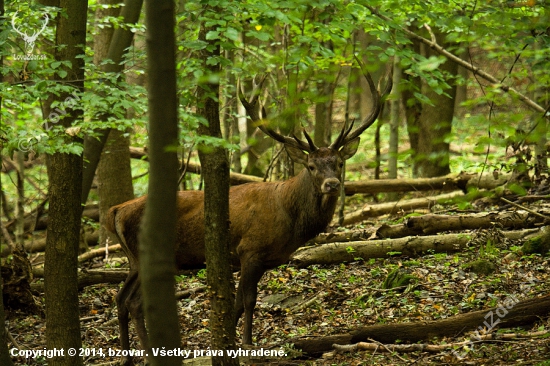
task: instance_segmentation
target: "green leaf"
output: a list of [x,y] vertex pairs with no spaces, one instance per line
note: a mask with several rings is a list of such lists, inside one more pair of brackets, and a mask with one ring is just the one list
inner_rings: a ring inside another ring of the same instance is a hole
[[214,40],[219,39],[219,32],[217,31],[209,31],[206,35],[206,40]]
[[236,30],[236,29],[229,27],[224,33],[225,36],[229,39],[235,41],[237,41],[239,37],[239,31]]

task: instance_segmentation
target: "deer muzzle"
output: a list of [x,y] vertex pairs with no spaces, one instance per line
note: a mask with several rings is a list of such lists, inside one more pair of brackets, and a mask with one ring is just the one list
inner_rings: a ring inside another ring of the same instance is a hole
[[329,178],[324,181],[322,186],[321,189],[323,194],[335,195],[339,194],[340,186],[340,181],[336,178]]

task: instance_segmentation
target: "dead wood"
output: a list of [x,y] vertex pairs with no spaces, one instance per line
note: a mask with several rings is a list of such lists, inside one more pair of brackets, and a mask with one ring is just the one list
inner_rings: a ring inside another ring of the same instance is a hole
[[393,343],[397,341],[412,343],[430,340],[434,338],[455,337],[470,331],[487,328],[492,329],[497,328],[508,328],[532,324],[549,315],[550,311],[550,295],[525,300],[517,302],[512,296],[504,303],[497,307],[458,315],[441,320],[406,323],[376,325],[363,327],[347,333],[323,337],[308,338],[304,339],[299,338],[289,341],[297,348],[308,354],[317,354],[331,350],[334,344],[340,345],[353,344],[360,342],[366,342],[372,339],[385,344]]
[[464,196],[463,191],[455,191],[453,192],[430,197],[412,199],[373,205],[365,205],[362,209],[346,215],[343,224],[344,226],[360,222],[367,218],[381,216],[387,214],[394,214],[402,211],[406,212],[419,209],[428,209],[436,204],[445,202],[458,197]]
[[[46,238],[41,238],[33,241],[25,242],[24,247],[25,251],[29,253],[41,252],[45,251],[46,242]],[[98,230],[84,234],[84,239],[87,246],[94,246],[98,244],[99,236]]]
[[373,194],[387,192],[397,192],[428,191],[432,190],[441,191],[446,191],[461,190],[466,193],[470,187],[474,187],[481,189],[492,189],[505,184],[512,178],[512,174],[500,174],[495,176],[491,174],[485,174],[481,177],[477,174],[459,173],[461,174],[451,174],[443,177],[407,179],[408,178],[392,179],[386,179],[362,181],[350,182],[345,182],[345,191],[347,195],[351,195],[359,193],[366,194]]
[[117,244],[106,247],[104,247],[93,250],[91,250],[78,256],[78,262],[81,263],[97,257],[103,256],[107,253],[114,252],[121,250],[121,246],[120,244]]
[[382,225],[376,232],[375,236],[378,238],[396,238],[415,235],[425,235],[434,234],[447,231],[455,231],[484,229],[496,226],[503,229],[523,229],[535,227],[536,224],[544,223],[544,220],[525,211],[506,211],[502,212],[479,213],[463,215],[443,215],[431,214],[413,217],[409,217],[403,224],[395,225]]
[[[437,253],[442,252],[450,253],[460,251],[466,248],[473,234],[462,234],[435,235],[419,237],[409,237],[394,239],[348,242],[329,243],[317,246],[304,247],[297,250],[291,257],[291,262],[295,265],[302,268],[314,264],[331,264],[354,261],[359,258],[365,260],[372,258],[386,258],[396,254],[412,257],[420,255],[430,250]],[[506,237],[515,240],[521,239],[539,230],[523,230],[521,231],[514,231],[502,232]]]
[[[230,172],[230,185],[236,185],[253,182],[261,182],[264,180],[262,178],[255,176],[247,175],[238,173]],[[144,148],[130,147],[130,154],[132,158],[139,159],[147,161],[148,157],[147,153]],[[201,174],[201,168],[200,164],[190,162],[186,164],[186,171],[192,173]]]
[[360,342],[353,344],[344,345],[334,344],[333,346],[336,351],[341,352],[370,351],[377,352],[399,352],[403,353],[420,351],[429,352],[441,352],[453,348],[458,348],[471,345],[472,341],[479,342],[489,342],[499,340],[530,339],[547,336],[550,332],[548,331],[539,331],[525,334],[521,333],[504,333],[506,334],[493,333],[477,336],[471,340],[437,345],[422,343],[424,344],[393,344],[387,345],[374,342]]
[[[47,211],[44,214],[40,213],[38,219],[35,214],[28,215],[25,219],[24,225],[24,229],[26,232],[30,231],[45,230],[47,227],[49,221]],[[84,208],[82,216],[94,221],[99,222],[99,210],[97,204],[92,204],[88,205]],[[12,220],[5,224],[7,230],[11,232],[15,229],[15,220]]]
[[[79,271],[78,276],[78,287],[80,290],[88,286],[104,283],[111,284],[118,284],[125,281],[128,275],[129,270],[125,268],[123,269],[97,270],[96,269]],[[190,289],[177,294],[178,298],[186,298],[195,293],[204,292],[200,287],[195,289]],[[34,278],[44,278],[44,267],[33,267],[32,272]],[[31,284],[31,288],[34,290],[43,292],[44,288],[43,282],[35,282]],[[194,275],[200,270],[185,270],[177,272],[180,275]]]
[[[87,286],[103,283],[116,284],[125,281],[128,275],[129,271],[125,269],[123,270],[96,270],[80,271],[78,274],[78,288],[80,290]],[[44,268],[33,268],[33,276],[36,278],[44,278]],[[43,282],[35,282],[31,284],[31,289],[38,291],[43,292],[44,288]]]

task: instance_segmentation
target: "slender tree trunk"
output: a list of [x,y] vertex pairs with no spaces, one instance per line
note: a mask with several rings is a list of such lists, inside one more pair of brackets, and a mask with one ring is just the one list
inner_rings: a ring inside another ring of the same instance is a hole
[[[69,355],[68,349],[79,350],[82,344],[80,330],[77,279],[77,262],[80,234],[80,220],[82,212],[81,202],[82,186],[82,156],[65,153],[56,153],[48,156],[49,206],[49,222],[47,231],[45,261],[45,295],[47,326],[46,331],[46,348],[51,349],[65,349],[63,356],[54,357],[49,360],[49,365],[82,365],[82,359],[77,355]],[[59,61],[70,61],[72,69],[65,67],[67,74],[66,81],[79,90],[83,90],[84,69],[83,48],[86,42],[87,1],[79,1],[61,0],[59,5],[67,16],[57,16],[55,59]],[[64,127],[69,127],[74,121],[82,118],[82,111],[77,104],[67,108],[67,116],[60,121]],[[62,102],[69,97],[67,93],[53,97]],[[65,135],[67,142],[79,142],[76,137]]]
[[[13,363],[8,353],[7,336],[7,330],[5,326],[5,317],[3,299],[3,281],[0,275],[0,364],[7,366],[13,366]],[[0,17],[4,18],[4,0],[0,0]],[[4,56],[0,55],[0,71],[3,67],[3,57]],[[2,200],[0,207],[4,207],[4,196],[3,193],[0,197],[0,200]],[[4,73],[0,72],[0,82],[3,82],[3,74]],[[2,96],[0,93],[0,105],[2,105]],[[0,182],[0,192],[3,192],[1,184],[1,179]],[[0,155],[0,167],[2,164],[2,159]],[[0,124],[2,121],[0,115]]]
[[[177,169],[178,165],[176,150],[178,143],[178,129],[175,60],[175,3],[171,0],[146,1],[147,50],[149,85],[149,156],[150,164],[148,198],[140,233],[139,248],[141,285],[143,297],[143,307],[149,333],[149,344],[152,349],[159,348],[173,349],[181,346],[176,301],[174,293],[176,268],[175,262]],[[151,365],[181,365],[180,357],[156,356],[149,350]]]
[[393,86],[390,111],[390,133],[389,150],[388,173],[388,178],[393,179],[397,178],[397,161],[399,137],[400,107],[401,102],[400,95],[401,69],[399,62],[399,56],[394,56],[393,73]]
[[[414,76],[410,73],[404,73],[403,77],[406,81],[401,92],[403,102],[405,110],[406,125],[411,151],[412,164],[408,164],[412,167],[412,176],[416,178],[418,175],[416,162],[418,153],[418,147],[420,118],[422,109],[422,105],[419,100],[415,97],[415,93],[420,91],[421,87],[421,80],[419,76]],[[420,54],[420,42],[412,38],[410,47],[414,53]]]
[[25,177],[24,154],[26,154],[22,151],[16,151],[14,155],[15,155],[16,170],[17,176],[17,200],[15,212],[16,220],[15,240],[16,246],[20,249],[22,249],[24,245],[24,215],[25,217],[24,208],[25,195],[24,182]]
[[[235,341],[234,306],[234,287],[232,271],[230,266],[229,235],[229,163],[226,149],[221,147],[199,146],[199,153],[205,185],[205,222],[209,224],[205,226],[205,246],[207,273],[207,282],[210,295],[211,307],[210,320],[211,342],[211,350],[223,350],[223,356],[212,357],[212,365],[239,365],[238,358],[231,358],[226,351],[235,349]],[[208,121],[208,125],[200,124],[198,134],[221,138],[219,107],[219,83],[204,83],[199,85],[197,95],[199,103],[198,114],[202,116]],[[203,69],[210,74],[220,74],[220,64],[210,65],[206,62],[213,57],[219,57],[220,53],[219,44],[215,41],[206,41],[206,35],[211,29],[202,23],[199,35],[199,39],[215,47],[213,51],[202,50],[201,55]],[[214,9],[208,7],[205,14],[211,13]]]
[[[117,130],[112,130],[109,134],[97,168],[97,174],[100,218],[99,239],[99,244],[104,244],[108,238],[111,243],[117,242],[116,235],[105,229],[104,221],[107,213],[110,207],[134,198],[131,172],[129,146],[129,137],[124,137],[124,132]],[[94,39],[94,64],[99,65],[107,58],[109,48],[114,30],[112,27],[105,26],[97,29]],[[111,7],[121,2],[118,0],[101,0],[100,4],[112,5],[104,9],[101,5],[96,12],[96,19],[101,19],[107,16],[115,17],[119,15],[121,8]]]
[[[445,140],[451,132],[454,112],[456,89],[456,83],[452,79],[449,83],[452,87],[444,91],[450,96],[436,93],[431,87],[424,83],[421,92],[431,100],[432,105],[427,104],[423,105],[420,118],[419,135],[417,150],[418,154],[416,162],[417,166],[417,170],[420,177],[433,177],[442,176],[450,173],[449,160],[449,143]],[[458,67],[456,63],[448,60],[438,68],[452,77],[457,74]],[[436,32],[437,43],[444,45],[444,34],[440,32]],[[426,47],[426,57],[437,56],[437,52]]]
[[[85,204],[91,187],[103,148],[109,135],[110,129],[99,129],[95,131],[99,138],[89,136],[85,137],[84,144],[84,161],[82,190],[81,199],[83,204]],[[126,27],[120,27],[115,30],[111,41],[107,58],[114,62],[103,65],[102,70],[106,72],[121,72],[124,65],[120,65],[123,56],[127,49],[131,44],[134,34],[131,30]],[[123,22],[132,24],[138,22],[141,11],[143,0],[125,0],[120,15],[123,19]]]

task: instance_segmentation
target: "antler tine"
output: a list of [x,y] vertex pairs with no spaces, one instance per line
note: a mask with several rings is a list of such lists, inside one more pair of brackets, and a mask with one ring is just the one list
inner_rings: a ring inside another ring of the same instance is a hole
[[312,139],[308,133],[307,133],[304,128],[303,133],[308,143],[311,150],[309,151],[314,151],[318,149],[314,143]]
[[349,134],[352,129],[355,122],[355,119],[353,119],[348,127],[346,129],[345,122],[344,124],[338,135],[336,139],[330,146],[330,148],[334,149],[338,149],[339,147],[343,146],[342,142],[344,141],[345,137]]
[[[293,137],[283,136],[267,126],[266,124],[261,121],[256,106],[259,98],[261,86],[265,80],[266,76],[265,74],[258,84],[254,85],[253,91],[253,95],[250,101],[247,100],[240,86],[240,80],[237,86],[239,98],[245,109],[248,115],[261,131],[275,140],[284,144],[309,152],[315,151],[317,149],[309,137],[308,135],[307,137],[309,145],[295,136]],[[263,116],[266,116],[265,108],[262,108]]]
[[380,94],[375,85],[371,75],[364,67],[361,61],[355,56],[356,61],[357,61],[368,84],[371,92],[372,101],[373,107],[370,114],[366,117],[358,128],[352,132],[348,132],[347,136],[343,136],[339,145],[333,144],[335,148],[339,148],[359,136],[374,123],[381,109],[381,99],[387,96],[391,90],[392,86],[392,75],[393,71],[391,68],[387,77],[388,81],[382,96]]
[[36,33],[39,34],[43,32],[47,25],[49,21],[49,17],[47,13],[44,14],[45,20],[44,24],[41,29],[41,30]]
[[27,35],[18,30],[15,24],[15,19],[18,12],[17,10],[12,16],[12,22],[11,20],[12,27],[18,34],[24,37]]

